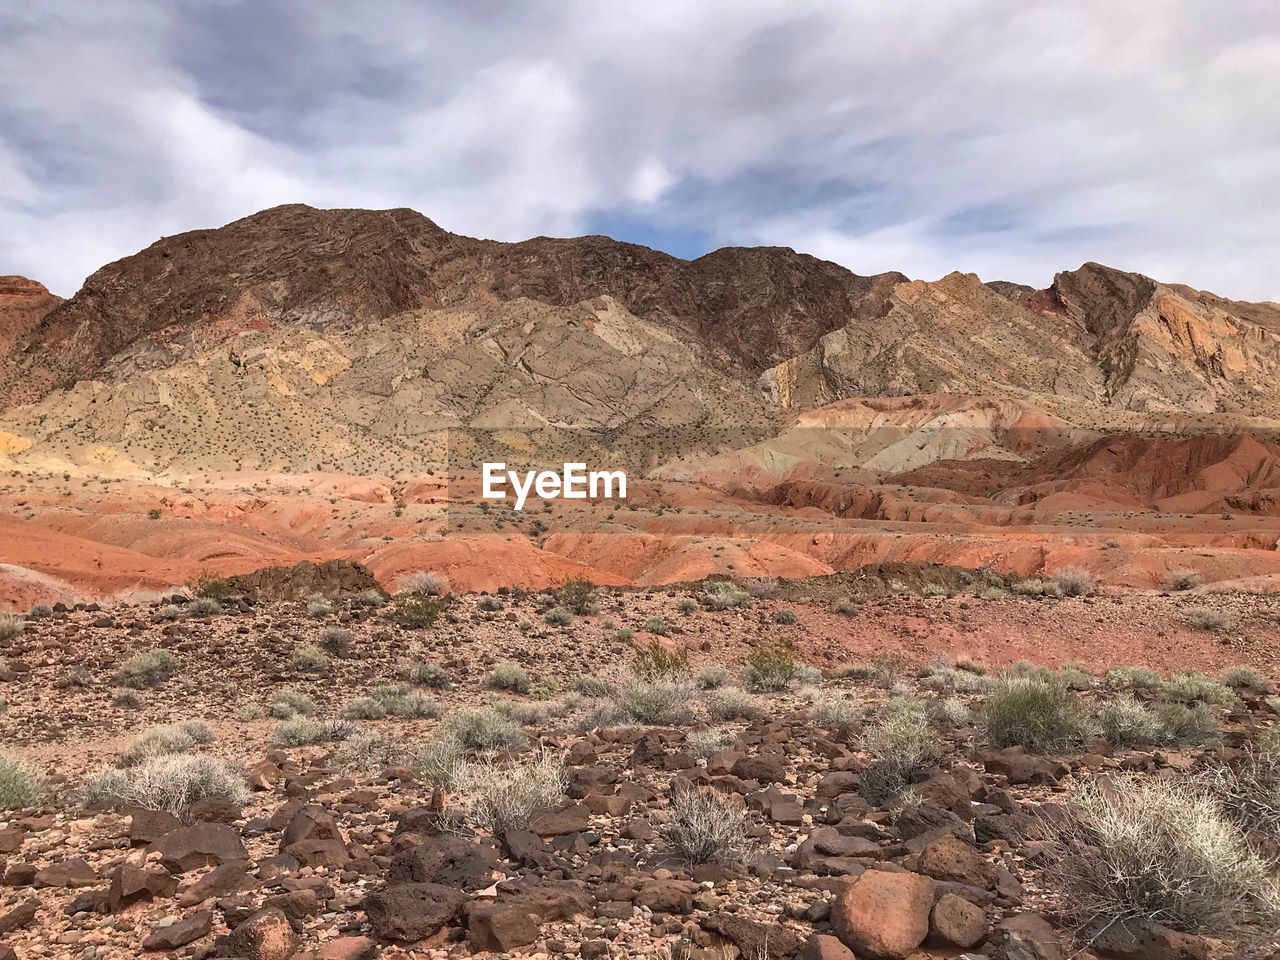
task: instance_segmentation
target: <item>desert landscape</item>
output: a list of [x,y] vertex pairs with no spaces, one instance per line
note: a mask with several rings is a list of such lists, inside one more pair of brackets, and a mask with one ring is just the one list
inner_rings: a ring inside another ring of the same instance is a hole
[[[172,238],[98,270],[66,301],[26,277],[0,277],[0,803],[0,958],[240,957],[259,960],[501,956],[723,960],[1209,958],[1272,955],[1280,903],[1274,856],[1280,845],[1280,705],[1272,679],[1280,669],[1280,304],[1242,302],[1090,263],[1058,274],[1047,290],[955,273],[933,282],[869,275],[783,248],[726,248],[690,261],[600,236],[501,243],[451,234],[413,210],[327,210],[294,204]],[[543,470],[578,461],[628,473],[626,498],[488,500],[480,494],[484,463]]]

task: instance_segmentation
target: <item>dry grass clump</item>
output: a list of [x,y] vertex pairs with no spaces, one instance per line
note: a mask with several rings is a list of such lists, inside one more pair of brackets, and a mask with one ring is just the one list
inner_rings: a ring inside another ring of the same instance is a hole
[[10,756],[0,755],[0,810],[7,811],[31,808],[40,804],[44,798],[45,792],[38,776],[22,761]]
[[523,694],[528,693],[532,688],[532,681],[527,671],[521,666],[513,662],[505,661],[495,665],[486,680],[486,685],[494,689]]
[[721,665],[710,665],[699,671],[693,680],[700,690],[714,690],[725,686],[729,680],[729,671]]
[[924,688],[932,690],[968,694],[983,693],[989,691],[994,686],[994,679],[990,677],[963,669],[947,667],[930,668],[928,675],[920,682]]
[[474,822],[499,839],[512,831],[526,830],[538,816],[552,809],[564,795],[569,785],[563,757],[545,751],[532,759],[519,764],[499,764],[488,762],[468,762],[454,772],[456,795],[451,799]]
[[751,594],[730,580],[715,580],[707,582],[704,586],[700,601],[705,608],[712,610],[723,610],[743,606],[751,601]]
[[135,738],[121,755],[119,762],[121,766],[134,766],[158,756],[189,752],[195,746],[211,742],[215,739],[212,731],[204,721],[191,720],[176,724],[155,726],[146,730]]
[[445,734],[452,738],[464,749],[477,751],[514,750],[524,747],[526,739],[519,722],[491,706],[458,711],[446,719],[444,726]]
[[1152,691],[1158,689],[1163,681],[1160,675],[1146,667],[1137,666],[1117,667],[1110,670],[1104,675],[1104,683],[1112,689],[1129,690],[1143,690]]
[[1113,923],[1138,920],[1190,933],[1240,940],[1269,935],[1280,916],[1280,905],[1271,864],[1251,851],[1239,829],[1225,816],[1219,803],[1196,784],[1187,780],[1126,778],[1086,783],[1075,792],[1070,819],[1045,823],[1062,854],[1049,868],[1061,893],[1063,913],[1085,928],[1096,930]]
[[1184,672],[1163,682],[1159,689],[1160,696],[1165,699],[1183,703],[1193,703],[1200,702],[1224,707],[1233,705],[1237,698],[1230,687],[1201,673],[1195,672]]
[[937,734],[930,725],[925,708],[921,703],[897,697],[886,704],[884,718],[863,728],[858,747],[869,755],[870,762],[862,774],[860,791],[869,804],[880,805],[899,795],[919,772],[939,753],[940,746]]
[[1053,581],[1057,586],[1062,595],[1072,597],[1086,596],[1094,593],[1096,586],[1095,578],[1089,571],[1077,566],[1065,566],[1057,569],[1053,574]]
[[1180,568],[1169,572],[1164,582],[1165,589],[1171,591],[1184,591],[1192,589],[1202,584],[1202,576],[1194,569]]
[[322,631],[319,640],[319,647],[328,654],[341,658],[349,658],[354,648],[353,636],[349,630],[335,626],[329,626]]
[[1258,695],[1266,693],[1269,689],[1268,681],[1263,674],[1254,668],[1246,665],[1241,665],[1229,668],[1222,673],[1221,678],[1222,683],[1236,691]]
[[1229,618],[1220,611],[1205,607],[1195,607],[1186,611],[1185,619],[1188,625],[1195,629],[1210,632],[1216,632],[1226,629],[1229,625]]
[[851,698],[840,696],[816,698],[810,709],[810,715],[814,723],[829,730],[840,740],[850,740],[859,724],[861,717],[861,708],[859,703]]
[[392,621],[404,628],[413,630],[430,628],[436,623],[447,605],[445,598],[419,593],[402,593],[395,596],[389,616]]
[[758,698],[738,687],[729,686],[710,691],[703,696],[708,713],[713,720],[722,721],[738,720],[749,721],[758,720],[764,716],[765,710]]
[[683,861],[693,865],[711,863],[736,863],[745,859],[750,850],[746,807],[741,798],[733,794],[724,794],[708,788],[694,789],[678,789],[672,796],[669,820],[661,826],[660,833],[673,853]]
[[688,652],[680,647],[669,649],[657,641],[653,641],[643,648],[637,651],[633,666],[633,673],[644,680],[654,680],[668,678],[681,678],[689,673]]
[[1087,733],[1087,718],[1079,706],[1074,695],[1061,684],[1039,676],[1002,675],[997,680],[984,706],[986,737],[992,745],[1000,748],[1019,745],[1030,751],[1039,752],[1062,750],[1081,742]]
[[306,645],[295,650],[290,659],[290,668],[296,671],[310,673],[326,673],[330,668],[330,658],[322,649],[313,645]]
[[310,716],[316,712],[317,707],[313,699],[305,693],[291,688],[282,688],[273,694],[270,709],[271,716],[284,720],[291,719],[297,716]]
[[164,811],[182,818],[192,805],[205,800],[216,800],[241,805],[247,802],[249,794],[242,776],[220,760],[202,755],[171,754],[153,757],[127,770],[111,768],[93,775],[86,780],[83,790],[85,801],[91,805],[113,807],[134,806],[149,810]]
[[427,687],[433,689],[447,689],[450,684],[449,674],[442,666],[416,658],[409,658],[400,662],[397,668],[397,676],[403,681],[419,686]]
[[375,774],[390,767],[400,766],[408,761],[409,753],[400,739],[373,731],[359,731],[343,742],[334,753],[334,761],[341,770]]
[[307,717],[296,717],[278,722],[270,736],[270,742],[275,746],[292,747],[313,745],[344,740],[351,736],[356,730],[355,724],[348,720],[318,720]]
[[1251,746],[1239,759],[1230,763],[1214,762],[1196,773],[1194,781],[1219,803],[1225,815],[1251,838],[1266,841],[1273,846],[1280,842],[1280,753]]
[[696,758],[705,760],[726,749],[734,742],[734,738],[724,731],[719,729],[713,728],[690,733],[687,739],[687,745]]
[[1008,586],[1009,592],[1016,595],[1036,598],[1053,597],[1061,596],[1062,590],[1055,581],[1032,577],[1014,582]]
[[450,580],[442,574],[431,571],[420,571],[408,573],[400,577],[396,584],[399,592],[432,596],[442,595],[448,593],[450,586]]
[[161,649],[153,649],[136,654],[125,661],[116,673],[115,682],[120,686],[139,689],[157,686],[172,675],[177,667],[177,659],[171,652]]

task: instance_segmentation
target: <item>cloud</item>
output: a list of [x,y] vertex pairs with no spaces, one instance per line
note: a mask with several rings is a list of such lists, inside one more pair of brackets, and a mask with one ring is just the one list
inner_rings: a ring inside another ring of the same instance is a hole
[[1271,102],[1280,74],[1280,11],[1267,4],[1241,4],[1227,16],[1194,0],[1044,2],[920,0],[911,4],[653,0],[639,5],[575,0],[517,3],[368,0],[354,17],[348,4],[294,0],[179,0],[166,4],[48,0],[0,15],[0,271],[27,273],[68,295],[91,270],[168,234],[222,223],[274,203],[301,201],[323,206],[412,206],[454,231],[508,240],[602,230],[692,256],[721,244],[787,244],[865,273],[891,269],[930,279],[955,269],[1042,285],[1057,271],[1094,259],[1243,298],[1280,298],[1280,119]]

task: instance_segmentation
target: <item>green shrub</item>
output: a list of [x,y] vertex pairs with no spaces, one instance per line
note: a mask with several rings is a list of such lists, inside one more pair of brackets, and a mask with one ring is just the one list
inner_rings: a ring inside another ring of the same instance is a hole
[[994,684],[994,680],[989,677],[958,669],[940,667],[931,669],[927,676],[921,681],[921,685],[927,689],[939,691],[947,691],[957,693],[982,693],[990,690]]
[[704,586],[700,602],[707,608],[711,610],[724,610],[745,605],[751,601],[751,595],[732,581],[724,580],[708,581]]
[[370,696],[382,706],[387,714],[397,717],[415,719],[428,719],[440,716],[441,712],[439,705],[435,700],[416,690],[409,683],[396,683],[377,686],[370,690]]
[[348,703],[342,712],[346,718],[354,720],[376,720],[385,718],[387,714],[387,709],[378,699],[366,695]]
[[562,627],[570,625],[573,620],[573,613],[568,609],[561,606],[557,606],[548,611],[544,616],[545,622],[550,625]]
[[520,724],[492,707],[480,707],[460,711],[447,718],[444,725],[446,732],[466,750],[514,750],[523,747],[526,741]]
[[1234,690],[1256,695],[1267,693],[1269,685],[1266,679],[1258,670],[1246,665],[1240,665],[1227,669],[1221,676],[1222,683]]
[[115,681],[118,685],[136,689],[141,689],[157,686],[172,676],[177,666],[177,659],[169,651],[161,649],[153,649],[134,655],[124,662],[116,674]]
[[668,632],[668,626],[665,620],[661,618],[649,618],[643,626],[643,630],[658,636],[666,636]]
[[330,668],[330,657],[317,646],[308,645],[297,649],[293,653],[290,660],[290,667],[295,671],[311,673],[326,673]]
[[47,619],[53,617],[53,609],[49,606],[45,604],[34,604],[26,615],[26,619],[33,620]]
[[229,598],[235,594],[235,590],[229,580],[217,577],[207,571],[203,571],[187,584],[188,589],[194,597],[211,599],[218,601]]
[[376,609],[386,605],[387,599],[379,589],[371,588],[360,592],[352,596],[350,602],[353,607],[360,607]]
[[687,615],[692,613],[699,609],[698,602],[688,596],[679,601],[677,608],[680,613]]
[[682,647],[669,650],[657,641],[654,641],[636,653],[633,670],[637,676],[647,680],[668,677],[682,677],[689,673],[688,653]]
[[577,679],[575,683],[575,689],[586,697],[601,698],[611,696],[614,687],[607,681],[597,676],[591,675],[586,675]]
[[525,694],[529,692],[532,686],[531,678],[523,667],[515,663],[507,661],[496,664],[487,678],[486,683],[490,688]]
[[566,582],[556,590],[556,598],[559,604],[575,614],[584,615],[594,613],[597,609],[596,591],[591,582],[585,579],[580,578]]
[[797,617],[793,610],[781,609],[774,611],[772,619],[776,624],[785,625],[794,625],[797,621]]
[[182,611],[187,617],[204,618],[222,613],[222,605],[219,601],[211,597],[197,597],[189,602]]
[[1158,689],[1162,682],[1162,678],[1155,672],[1145,667],[1136,666],[1114,668],[1105,673],[1104,681],[1106,685],[1114,689],[1129,690],[1145,690],[1149,691]]
[[748,657],[743,677],[744,685],[750,690],[757,693],[786,691],[795,679],[797,663],[792,646],[787,643],[765,647],[756,647]]
[[271,733],[270,741],[273,745],[287,747],[305,746],[345,740],[355,732],[355,725],[348,720],[323,721],[305,717],[295,717],[278,723]]
[[13,757],[0,755],[0,810],[9,811],[32,808],[40,804],[43,800],[45,791],[37,775],[23,762]]
[[871,759],[861,776],[861,794],[870,804],[878,806],[898,796],[912,780],[939,752],[938,736],[930,725],[925,710],[918,704],[907,701],[901,701],[889,707],[883,719],[865,727],[859,739],[859,746]]
[[189,752],[194,746],[211,742],[214,738],[213,732],[205,722],[193,720],[171,725],[160,725],[149,728],[137,736],[122,754],[119,761],[122,766],[134,766],[154,757]]
[[1061,589],[1055,582],[1033,577],[1017,581],[1009,585],[1009,591],[1016,595],[1036,598],[1049,597],[1056,597],[1061,595]]
[[615,635],[615,639],[624,643],[631,642],[635,635],[635,631],[630,628],[623,627],[618,629]]
[[1174,703],[1156,705],[1155,712],[1161,728],[1161,743],[1168,745],[1210,745],[1218,742],[1220,736],[1218,722],[1210,708],[1201,702],[1191,705]]
[[309,617],[317,619],[326,617],[331,615],[335,612],[335,608],[327,598],[319,595],[315,595],[307,599],[306,608],[306,612]]
[[424,782],[429,783],[451,792],[456,790],[467,765],[464,747],[454,737],[446,735],[430,742],[424,747],[411,753],[410,763],[415,772]]
[[316,713],[316,705],[312,698],[303,692],[288,688],[282,688],[273,694],[270,711],[271,715],[279,719],[290,719],[296,716],[308,716]]
[[648,681],[632,678],[619,686],[618,694],[587,717],[587,727],[605,727],[622,723],[632,723],[648,725],[679,726],[692,722],[693,716],[691,707],[696,698],[696,691],[690,681],[666,679]]
[[814,702],[811,708],[811,716],[814,723],[831,731],[841,740],[848,740],[858,727],[861,715],[860,707],[857,702],[846,697],[822,697]]
[[733,738],[723,731],[718,729],[708,729],[690,733],[687,739],[687,745],[696,758],[705,760],[716,754],[725,750],[733,743]]
[[419,593],[397,595],[394,599],[390,618],[401,627],[408,629],[424,629],[432,627],[437,621],[446,607],[446,599]]
[[1218,802],[1193,782],[1173,779],[1112,778],[1109,782],[1089,782],[1076,789],[1069,818],[1045,823],[1061,854],[1049,864],[1052,886],[1061,891],[1065,917],[1086,934],[1135,918],[1193,934],[1238,940],[1270,937],[1280,916],[1271,865],[1250,851],[1240,831],[1223,814]]
[[1160,696],[1166,699],[1183,703],[1201,702],[1221,706],[1232,706],[1236,701],[1236,697],[1231,688],[1201,673],[1195,672],[1184,672],[1163,682],[1159,690]]
[[972,714],[968,707],[961,701],[955,698],[949,698],[933,703],[929,710],[930,721],[936,726],[947,728],[957,728],[967,726],[972,720]]
[[998,679],[985,704],[986,735],[989,742],[998,748],[1019,745],[1033,752],[1061,750],[1080,743],[1087,733],[1086,718],[1077,704],[1074,695],[1058,683],[1036,677],[1003,676]]
[[1099,708],[1098,722],[1102,734],[1109,743],[1119,748],[1131,748],[1161,743],[1166,733],[1157,714],[1131,697],[1119,697]]

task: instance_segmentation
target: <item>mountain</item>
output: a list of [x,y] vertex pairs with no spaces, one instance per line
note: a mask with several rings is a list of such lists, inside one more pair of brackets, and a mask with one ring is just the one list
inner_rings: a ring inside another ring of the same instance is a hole
[[0,357],[6,357],[18,341],[27,337],[46,314],[62,303],[62,299],[52,294],[40,283],[22,276],[0,276]]

